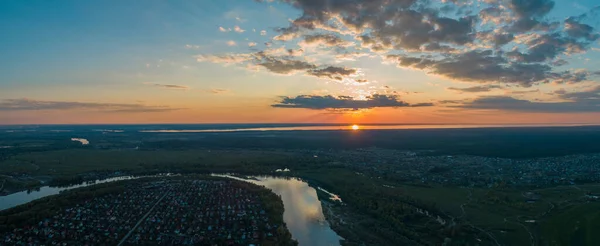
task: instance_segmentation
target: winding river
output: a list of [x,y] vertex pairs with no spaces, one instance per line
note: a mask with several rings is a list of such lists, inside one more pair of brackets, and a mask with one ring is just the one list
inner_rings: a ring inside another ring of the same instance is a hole
[[[338,246],[341,238],[331,229],[323,214],[321,203],[314,188],[310,187],[306,182],[296,178],[285,178],[265,176],[253,176],[246,179],[225,175],[214,175],[253,183],[264,186],[281,196],[285,208],[284,215],[284,219],[293,237],[298,241],[301,246],[307,245],[322,246]],[[52,187],[46,186],[42,187],[38,190],[18,192],[7,196],[0,197],[0,210],[11,208],[44,197],[57,194],[62,191],[97,184],[138,178],[130,176],[125,176],[99,180],[94,182],[66,187]]]

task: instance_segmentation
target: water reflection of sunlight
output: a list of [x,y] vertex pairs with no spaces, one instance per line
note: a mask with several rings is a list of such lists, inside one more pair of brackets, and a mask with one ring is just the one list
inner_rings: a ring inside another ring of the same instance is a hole
[[288,216],[290,220],[288,221],[296,221],[305,226],[306,221],[320,221],[324,220],[320,201],[318,199],[316,191],[305,182],[295,179],[288,180],[274,179],[266,179],[262,184],[271,189],[276,193],[286,193],[290,196],[282,196],[282,199],[288,199],[288,202],[284,201],[285,204],[291,204],[295,209],[289,209],[290,213],[284,213],[284,217]]
[[[258,180],[241,179],[242,180],[264,186],[272,190],[276,194],[280,195],[285,207],[284,214],[284,219],[293,237],[298,240],[300,245],[310,245],[318,246],[339,245],[339,237],[336,233],[332,231],[323,214],[321,203],[318,198],[316,190],[303,181],[295,178],[290,179],[270,177],[254,177]],[[238,178],[227,176],[231,178],[238,179]]]

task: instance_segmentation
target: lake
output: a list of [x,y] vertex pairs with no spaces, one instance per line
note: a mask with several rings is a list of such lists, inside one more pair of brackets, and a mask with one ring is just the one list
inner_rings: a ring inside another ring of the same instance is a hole
[[[281,196],[285,208],[284,215],[284,220],[294,239],[298,240],[299,245],[330,246],[338,246],[341,238],[331,229],[323,214],[321,203],[314,188],[310,187],[306,182],[296,178],[287,179],[283,178],[262,176],[253,176],[252,179],[243,179],[226,175],[214,175],[253,183],[264,186]],[[46,186],[42,187],[38,190],[18,192],[7,196],[0,197],[0,210],[3,210],[27,203],[37,199],[52,195],[58,194],[62,191],[102,183],[139,178],[141,177],[123,176],[100,180],[90,184],[83,184],[64,187],[50,187]],[[338,196],[330,193],[334,197]]]

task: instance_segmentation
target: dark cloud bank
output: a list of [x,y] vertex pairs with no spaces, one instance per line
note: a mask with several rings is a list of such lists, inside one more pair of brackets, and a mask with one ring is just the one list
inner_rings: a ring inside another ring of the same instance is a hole
[[325,109],[343,109],[352,110],[376,108],[387,107],[395,108],[402,107],[413,107],[434,106],[430,103],[410,104],[401,100],[397,95],[384,95],[376,94],[368,97],[364,100],[357,100],[351,97],[345,96],[339,96],[337,97],[329,95],[324,96],[310,95],[302,95],[294,97],[282,97],[280,101],[276,104],[273,104],[272,107],[281,108],[300,108],[320,110]]

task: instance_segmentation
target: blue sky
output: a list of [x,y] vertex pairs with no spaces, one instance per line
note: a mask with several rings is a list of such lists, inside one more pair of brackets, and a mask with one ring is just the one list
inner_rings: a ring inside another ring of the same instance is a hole
[[[368,1],[325,1],[323,5],[301,0],[264,1],[244,0],[208,1],[4,1],[0,3],[0,124],[41,123],[262,122],[397,122],[469,123],[509,121],[545,123],[571,121],[599,123],[600,101],[597,69],[600,53],[597,30],[599,22],[597,3],[593,1],[507,0],[473,1],[468,4],[430,4],[416,0],[395,13],[381,0],[382,9],[367,9]],[[516,23],[527,20],[538,24],[517,31]],[[497,47],[489,46],[503,35],[511,39]],[[418,33],[422,28],[433,28],[427,33]],[[483,25],[485,17],[492,21]],[[372,26],[379,21],[386,25]],[[488,62],[490,66],[475,67]]]

